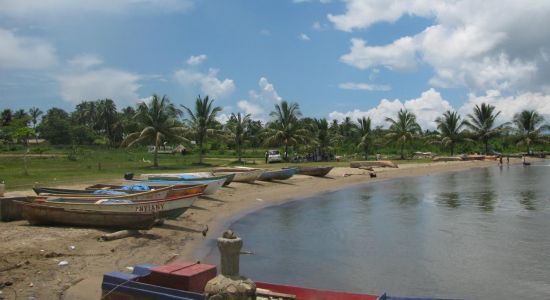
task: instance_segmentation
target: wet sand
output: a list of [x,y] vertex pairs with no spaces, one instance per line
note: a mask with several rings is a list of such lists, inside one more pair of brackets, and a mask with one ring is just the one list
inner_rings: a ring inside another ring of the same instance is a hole
[[[107,242],[101,242],[97,239],[104,233],[113,231],[83,228],[31,226],[25,221],[0,223],[0,298],[13,299],[16,294],[18,298],[25,299],[31,295],[39,299],[99,299],[101,294],[101,281],[103,273],[111,271],[129,271],[128,267],[141,263],[163,264],[178,260],[201,260],[211,250],[208,245],[235,220],[251,212],[268,206],[281,204],[291,200],[339,189],[354,185],[407,176],[423,176],[441,172],[456,171],[496,165],[496,161],[471,161],[467,162],[444,162],[400,165],[398,169],[375,169],[378,177],[370,178],[368,171],[348,168],[335,168],[324,178],[297,175],[288,180],[275,182],[233,183],[228,187],[223,188],[214,195],[202,197],[182,216],[176,220],[168,220],[165,224],[144,232],[141,236],[128,238]],[[17,194],[31,194],[31,191],[9,192],[6,196]],[[201,232],[207,224],[209,228],[207,236],[203,237]],[[60,261],[69,262],[64,266],[59,266]],[[11,282],[11,286],[1,288],[7,282]],[[520,162],[514,158],[513,163]]]

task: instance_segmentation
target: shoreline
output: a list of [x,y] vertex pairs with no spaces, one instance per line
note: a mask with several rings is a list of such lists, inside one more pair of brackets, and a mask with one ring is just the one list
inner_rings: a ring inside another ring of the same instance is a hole
[[[249,214],[264,208],[313,197],[318,194],[334,191],[359,185],[406,177],[427,175],[461,171],[499,165],[496,161],[462,161],[458,162],[438,162],[400,165],[398,169],[376,168],[377,178],[370,178],[365,170],[341,167],[335,168],[324,178],[297,175],[288,180],[278,182],[234,183],[211,196],[203,196],[183,215],[177,219],[166,221],[164,226],[155,227],[140,236],[107,242],[99,242],[95,239],[106,231],[94,229],[61,227],[29,226],[26,220],[6,223],[0,223],[0,238],[4,241],[0,247],[0,268],[17,264],[23,265],[12,270],[0,273],[0,282],[10,280],[20,296],[33,296],[39,299],[99,299],[101,294],[101,278],[104,273],[112,271],[128,272],[127,268],[140,263],[164,264],[177,260],[202,261],[212,251],[216,251],[214,241],[226,229],[237,220]],[[202,237],[201,232],[206,224],[210,227],[206,238]],[[60,260],[67,260],[70,265],[63,267],[57,266]],[[522,161],[518,159],[511,161],[511,165]],[[8,290],[3,294],[9,298]]]

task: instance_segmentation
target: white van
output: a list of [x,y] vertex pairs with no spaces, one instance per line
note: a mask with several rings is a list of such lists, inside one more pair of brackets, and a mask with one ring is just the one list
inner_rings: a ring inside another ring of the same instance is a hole
[[267,153],[267,161],[268,163],[277,162],[282,162],[282,158],[279,150],[268,150]]

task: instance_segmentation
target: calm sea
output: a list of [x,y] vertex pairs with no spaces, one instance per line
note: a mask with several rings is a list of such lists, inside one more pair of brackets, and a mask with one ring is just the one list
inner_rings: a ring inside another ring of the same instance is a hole
[[[550,299],[550,163],[546,161],[526,167],[520,165],[485,168],[413,178],[405,178],[368,184],[264,209],[244,217],[230,227],[244,239],[244,249],[256,254],[241,256],[241,273],[257,280],[319,288],[379,294],[383,292],[397,296],[457,297],[471,299]],[[217,263],[217,253],[207,259]]]

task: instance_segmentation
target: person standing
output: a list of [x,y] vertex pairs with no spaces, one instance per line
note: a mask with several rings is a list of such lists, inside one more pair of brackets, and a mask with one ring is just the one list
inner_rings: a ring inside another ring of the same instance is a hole
[[265,162],[267,165],[268,161],[268,151],[266,151],[265,154]]

